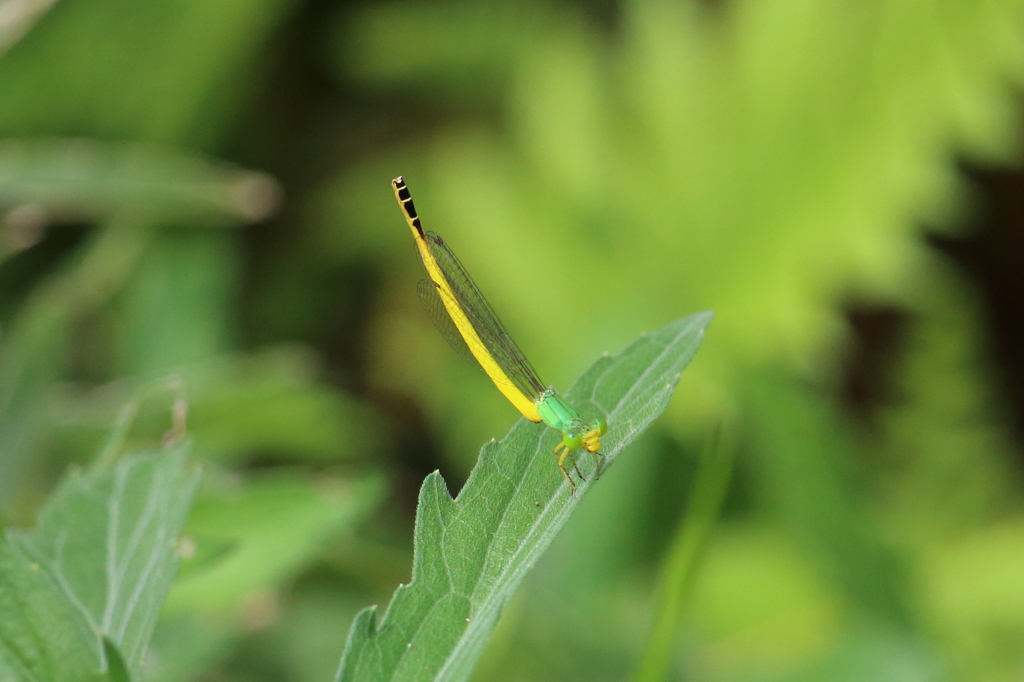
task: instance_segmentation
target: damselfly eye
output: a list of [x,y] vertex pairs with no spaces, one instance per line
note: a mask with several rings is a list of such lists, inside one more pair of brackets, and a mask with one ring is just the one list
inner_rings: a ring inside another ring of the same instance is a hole
[[574,431],[563,432],[563,437],[562,442],[565,447],[570,450],[576,450],[583,446],[583,435]]

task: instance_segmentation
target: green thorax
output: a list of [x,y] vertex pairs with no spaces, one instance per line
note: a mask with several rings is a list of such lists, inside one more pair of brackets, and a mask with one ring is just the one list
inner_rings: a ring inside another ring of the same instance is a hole
[[581,420],[577,412],[552,390],[548,388],[537,401],[538,412],[544,422],[559,432],[565,432],[575,425],[581,425]]

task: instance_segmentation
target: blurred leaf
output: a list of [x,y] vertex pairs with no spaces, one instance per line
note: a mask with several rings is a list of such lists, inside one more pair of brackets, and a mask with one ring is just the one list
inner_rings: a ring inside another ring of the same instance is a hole
[[948,676],[939,660],[916,639],[907,638],[905,633],[889,631],[884,628],[856,631],[842,642],[837,649],[804,670],[790,675],[765,677],[776,682],[818,682],[825,680],[836,682],[933,682],[938,680],[955,679]]
[[167,609],[169,613],[196,611],[215,613],[238,607],[246,599],[273,588],[322,551],[331,536],[349,528],[377,503],[383,491],[377,479],[354,480],[326,479],[315,482],[298,473],[261,476],[217,497],[200,497],[186,527],[186,533],[196,547],[196,556],[184,565],[182,574],[168,598]]
[[362,404],[341,392],[300,373],[286,374],[282,370],[304,363],[287,350],[263,353],[238,363],[233,378],[218,385],[206,384],[203,391],[196,390],[194,432],[206,436],[203,455],[231,460],[252,453],[270,453],[279,458],[295,461],[324,462],[365,459],[376,450],[385,431]]
[[[475,102],[493,100],[499,97],[509,75],[516,51],[523,48],[522,35],[536,29],[543,19],[557,20],[565,17],[533,16],[535,12],[523,12],[522,3],[486,2],[452,2],[440,13],[433,4],[420,2],[392,2],[357,9],[353,16],[346,16],[334,45],[338,51],[336,67],[345,78],[397,86],[430,99],[431,106],[451,107],[461,101]],[[434,39],[437,34],[459,35],[459,39],[439,43]],[[378,52],[376,48],[385,43],[393,43],[401,49]]]
[[146,656],[141,679],[147,682],[181,682],[201,679],[203,671],[210,667],[211,663],[223,657],[229,649],[233,638],[237,637],[237,629],[222,618],[201,618],[190,615],[176,617],[163,615],[159,620],[149,649]]
[[1024,631],[1024,544],[1024,516],[1018,514],[987,526],[961,532],[928,548],[922,555],[917,566],[921,577],[923,613],[952,661],[954,670],[962,679],[1014,680],[1024,665],[1024,649],[1019,645]]
[[824,575],[842,588],[851,599],[872,616],[887,621],[890,627],[912,628],[913,616],[909,596],[909,572],[905,561],[884,540],[879,528],[870,522],[850,483],[854,444],[836,410],[809,389],[790,378],[770,372],[750,372],[744,413],[748,416],[748,428],[757,435],[754,464],[769,503],[780,512],[819,563]]
[[259,212],[271,208],[258,193],[274,189],[273,181],[261,175],[218,166],[183,154],[149,146],[54,140],[50,141],[0,143],[0,206],[19,204],[11,213],[26,221],[24,208],[36,206],[41,227],[53,210],[58,217],[99,218],[109,211],[113,217],[60,270],[37,286],[18,311],[0,348],[0,442],[7,457],[0,464],[0,505],[8,512],[26,460],[33,453],[43,430],[41,401],[63,369],[62,362],[73,325],[105,303],[130,277],[141,258],[144,265],[143,286],[132,286],[127,308],[138,311],[136,323],[125,334],[134,341],[116,355],[133,369],[150,375],[163,372],[169,362],[204,358],[222,349],[227,318],[223,310],[230,297],[231,268],[225,267],[223,253],[233,254],[228,244],[215,243],[199,250],[186,236],[156,238],[151,220],[138,218],[234,221],[246,220],[244,213],[260,204]]
[[200,473],[185,460],[190,444],[184,443],[165,450],[135,453],[124,457],[111,469],[94,468],[72,474],[62,483],[42,511],[36,531],[8,533],[9,541],[31,560],[37,562],[86,621],[94,637],[91,645],[98,659],[102,654],[104,636],[112,640],[124,653],[125,661],[134,678],[138,676],[150,637],[179,562],[174,549]]
[[69,261],[39,284],[23,302],[6,331],[0,350],[0,453],[0,509],[9,513],[16,495],[24,493],[22,471],[26,461],[35,451],[45,417],[40,402],[62,370],[63,355],[70,335],[69,323],[103,303],[123,284],[152,237],[152,225],[119,218],[98,229]]
[[[313,353],[306,347],[286,346],[256,352],[215,357],[173,368],[187,388],[189,407],[189,432],[195,440],[197,457],[231,463],[255,455],[269,455],[279,460],[321,462],[362,459],[379,448],[386,432],[369,411],[349,396],[324,384],[320,379],[322,371]],[[52,418],[53,449],[79,450],[96,442],[119,409],[135,390],[136,380],[123,380],[83,392],[69,384],[61,385],[49,401],[47,412]],[[144,404],[133,431],[136,438],[157,438],[166,430],[166,410],[155,403]]]
[[[1008,629],[1024,627],[1024,575],[1019,568],[1024,565],[1024,517],[1017,516],[937,544],[927,551],[920,566],[928,593],[927,608],[934,615],[941,614],[948,627],[958,630],[988,622],[990,628],[999,623]],[[1024,651],[1017,654],[1024,657]]]
[[275,209],[279,201],[280,188],[270,176],[191,154],[174,148],[134,143],[116,143],[85,139],[24,139],[20,140],[0,140],[0,211],[26,205],[36,207],[41,221],[94,221],[125,213],[155,222],[224,226],[263,220]]
[[797,668],[832,651],[843,636],[845,605],[841,593],[825,579],[798,546],[791,534],[778,526],[755,519],[744,522],[728,522],[719,525],[698,578],[691,609],[693,628],[701,637],[694,642],[695,651],[689,660],[699,669],[702,660],[720,673],[737,673],[736,678],[764,669],[781,670]]
[[100,671],[105,661],[96,648],[94,637],[81,613],[52,584],[47,573],[41,570],[38,564],[30,563],[0,536],[0,679],[13,682],[46,681],[97,681],[106,678]]
[[203,440],[202,456],[232,459],[258,452],[289,460],[322,462],[361,459],[373,451],[383,432],[364,407],[343,392],[323,384],[318,359],[302,347],[280,347],[242,356],[216,358],[187,366],[181,372],[190,389],[190,431]]
[[1000,520],[1019,509],[1023,482],[1019,474],[1020,446],[1013,438],[1009,405],[997,389],[1006,380],[991,364],[989,342],[979,298],[968,282],[948,264],[937,259],[931,266],[933,277],[913,283],[917,291],[909,310],[910,317],[900,365],[893,378],[897,399],[879,407],[880,429],[884,436],[885,458],[881,463],[877,489],[884,504],[886,524],[894,536],[906,538],[907,545],[914,550]]
[[[508,599],[579,502],[553,466],[551,450],[558,436],[553,430],[521,420],[501,442],[485,444],[478,464],[456,500],[451,498],[439,473],[429,475],[421,488],[416,525],[412,582],[398,590],[378,625],[375,606],[361,612],[352,626],[338,675],[338,680],[455,680],[468,678]],[[566,395],[570,401],[581,407],[584,418],[599,411],[607,415],[610,430],[605,439],[608,464],[664,411],[679,375],[698,349],[712,314],[707,312],[689,316],[637,340],[616,358],[604,357],[593,365]],[[580,497],[593,485],[594,465],[582,457],[581,467],[590,477],[580,485]]]
[[740,682],[789,682],[819,680],[944,680],[935,650],[922,637],[878,618],[851,618],[848,600],[809,558],[793,533],[774,524],[752,521],[722,524],[717,531],[698,580],[692,612],[693,630],[677,643],[688,650],[682,667],[684,679],[710,678]]
[[121,331],[116,340],[116,369],[119,374],[149,377],[173,371],[185,363],[201,361],[228,351],[231,338],[231,309],[237,288],[238,255],[230,236],[219,232],[161,231],[141,259],[117,304],[118,327]]
[[[339,622],[350,623],[367,602],[367,597],[359,591],[328,589],[316,584],[294,595],[289,611],[283,615],[283,625],[287,626],[276,633],[284,660],[291,673],[290,679],[314,682],[329,682],[337,671],[339,640],[337,634]],[[388,587],[388,593],[394,588],[395,582]]]
[[192,148],[209,150],[220,145],[253,81],[255,58],[268,36],[295,3],[291,0],[227,0],[211,3],[204,0],[178,0],[160,3],[136,3],[129,0],[93,0],[60,3],[4,58],[0,70],[0,136],[53,135],[78,135],[188,145]]

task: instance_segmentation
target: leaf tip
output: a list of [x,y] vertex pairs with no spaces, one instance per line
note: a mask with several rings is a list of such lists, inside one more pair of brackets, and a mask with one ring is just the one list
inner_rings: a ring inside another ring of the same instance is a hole
[[366,644],[377,635],[377,605],[371,605],[359,611],[353,621],[341,659],[336,677],[336,681],[346,679],[346,672],[355,666]]
[[452,498],[439,471],[435,470],[424,479],[418,499],[414,533],[414,544],[412,582],[416,581],[423,565],[423,554],[432,550],[432,543],[425,539],[443,531],[455,509],[456,503]]
[[439,470],[434,470],[425,478],[420,490],[419,501],[419,505],[428,504],[432,502],[446,501],[450,503],[454,502],[449,492],[445,481]]
[[105,669],[107,673],[107,679],[113,682],[130,682],[131,678],[124,657],[116,645],[108,638],[108,637],[102,636]]
[[364,608],[358,613],[354,622],[354,629],[367,638],[371,638],[377,634],[377,619],[376,617],[378,605],[374,604]]
[[379,634],[377,612],[379,606],[375,604],[366,607],[359,611],[353,620],[351,628],[349,640],[346,646],[346,654],[355,646],[360,644],[359,640],[368,641],[376,637]]

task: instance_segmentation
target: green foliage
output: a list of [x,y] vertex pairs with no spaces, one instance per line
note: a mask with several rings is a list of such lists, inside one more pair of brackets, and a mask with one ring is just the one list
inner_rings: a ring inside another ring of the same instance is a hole
[[[337,679],[342,680],[467,680],[514,589],[542,554],[597,477],[593,463],[578,462],[587,479],[576,496],[552,468],[552,451],[559,434],[523,419],[498,443],[491,442],[481,452],[479,464],[456,499],[452,500],[439,473],[429,475],[420,490],[414,546],[415,555],[412,581],[399,589],[378,625],[374,608],[365,609],[354,621]],[[642,337],[614,358],[606,357],[594,364],[566,394],[583,415],[606,413],[610,432],[603,438],[607,466],[664,411],[680,373],[698,349],[712,314],[699,312]]]
[[199,472],[185,460],[189,445],[182,444],[165,451],[135,453],[125,457],[109,470],[98,469],[71,475],[57,490],[40,515],[38,526],[33,532],[8,532],[8,541],[30,561],[35,562],[61,592],[61,596],[76,609],[92,634],[91,648],[98,660],[102,660],[102,638],[110,639],[123,653],[129,670],[137,677],[159,612],[178,567],[175,546],[189,508]]
[[88,471],[73,472],[57,489],[40,514],[37,528],[31,532],[9,530],[0,545],[0,598],[4,603],[0,625],[3,655],[0,659],[0,671],[4,678],[54,680],[100,679],[109,670],[111,680],[137,678],[162,605],[178,567],[176,544],[198,480],[198,469],[185,460],[189,447],[187,441],[155,451],[130,453],[111,465],[102,454]]
[[[89,461],[118,409],[153,377],[178,373],[186,383],[195,456],[208,472],[187,534],[196,554],[185,562],[140,676],[161,682],[230,678],[242,682],[326,680],[341,652],[344,626],[365,606],[408,581],[414,492],[427,470],[461,481],[471,471],[479,443],[505,431],[513,413],[491,385],[457,362],[416,304],[415,280],[422,275],[386,181],[406,174],[429,229],[438,230],[458,253],[546,381],[565,386],[586,361],[683,311],[714,309],[715,340],[685,374],[686,384],[652,432],[582,499],[507,607],[474,675],[487,682],[533,679],[616,681],[637,669],[655,614],[674,610],[656,576],[685,576],[683,615],[659,645],[673,650],[666,676],[727,681],[910,678],[1015,681],[1024,665],[1024,609],[1020,608],[1021,443],[1011,428],[1011,373],[992,356],[991,299],[921,232],[942,232],[946,240],[968,239],[976,216],[989,210],[962,175],[963,162],[986,172],[1020,162],[1020,84],[1024,83],[1024,5],[1021,0],[578,0],[298,2],[286,0],[7,0],[0,20],[0,517],[7,526],[28,526],[66,469]],[[124,650],[125,675],[139,679],[138,653],[91,630],[40,562],[24,559],[21,545],[5,547],[3,602],[17,630],[0,632],[0,645],[45,677],[47,665],[89,660],[76,670],[50,668],[54,677],[112,676]],[[694,487],[700,440],[722,414],[739,414],[736,474],[698,574],[680,568],[670,543],[695,522],[681,515],[709,492]],[[887,312],[901,322],[859,402],[851,403],[851,371],[873,326],[852,327],[849,309]],[[138,451],[166,430],[166,415],[141,404],[125,451]],[[35,645],[3,632],[53,635]],[[127,628],[136,648],[150,626]]]
[[104,662],[97,654],[93,636],[83,616],[63,594],[59,593],[39,564],[31,563],[0,537],[0,656],[0,675],[6,680],[101,680],[106,678],[101,672]]
[[843,485],[842,468],[848,464],[852,446],[842,424],[833,421],[827,402],[810,399],[804,391],[777,377],[761,376],[750,380],[749,425],[763,434],[759,451],[755,454],[757,468],[770,504],[788,519],[797,537],[811,547],[813,556],[826,564],[826,573],[839,583],[853,601],[876,617],[904,627],[912,625],[907,597],[907,569],[886,545]]
[[[642,0],[621,4],[610,28],[565,5],[525,2],[513,10],[484,12],[477,3],[397,3],[369,7],[342,28],[337,67],[372,87],[415,92],[456,119],[467,109],[497,110],[493,119],[436,128],[428,144],[395,145],[425,224],[441,231],[467,264],[491,263],[480,284],[513,325],[537,367],[565,368],[590,351],[612,345],[617,330],[644,326],[675,308],[715,307],[720,341],[704,353],[665,423],[687,444],[722,412],[742,411],[744,504],[740,524],[778,526],[801,557],[795,575],[817,574],[824,586],[792,590],[793,604],[810,604],[807,622],[844,608],[840,623],[808,635],[781,606],[769,616],[751,607],[735,632],[702,627],[740,603],[757,604],[769,587],[751,580],[694,609],[692,629],[674,643],[692,647],[671,674],[745,679],[774,664],[782,678],[848,647],[881,666],[897,654],[873,644],[859,648],[863,631],[883,632],[923,675],[950,649],[922,650],[913,643],[938,624],[917,616],[932,596],[919,593],[913,571],[927,545],[966,523],[979,531],[1005,514],[1020,517],[1020,477],[1009,472],[1020,452],[996,399],[999,379],[988,372],[977,298],[921,237],[922,225],[949,235],[965,235],[973,202],[951,158],[956,154],[976,164],[998,164],[1020,158],[1019,108],[1011,93],[1024,74],[1024,15],[1020,2],[920,2],[678,3]],[[642,617],[619,606],[637,595],[633,581],[646,557],[603,557],[596,534],[574,552],[588,563],[562,555],[554,585],[539,586],[486,678],[619,679],[640,645],[628,636]],[[850,304],[906,311],[906,347],[891,356],[896,386],[876,406],[884,422],[851,422],[839,395],[854,341],[845,314]],[[443,408],[452,442],[462,444],[484,418],[477,394],[454,394],[391,359],[410,352],[406,338],[386,337],[391,381]],[[373,220],[361,180],[389,158],[346,173],[333,200],[338,219]],[[620,518],[633,514],[632,533],[640,536],[660,520],[626,492],[591,513]],[[597,311],[577,321],[587,331],[544,343],[566,324],[565,301],[597,301],[613,324],[598,323]],[[590,588],[586,606],[564,597],[582,573],[614,572],[617,560],[635,568]],[[336,249],[392,250],[341,235],[324,241]],[[544,272],[547,296],[536,296],[522,272]],[[613,622],[629,622],[599,643],[575,633],[600,631]],[[572,663],[543,641],[555,639],[578,654]],[[544,667],[530,668],[522,651],[544,652]],[[963,643],[974,668],[989,658]],[[765,547],[750,539],[749,564]],[[779,571],[780,592],[792,583]],[[553,624],[539,635],[541,617]]]
[[280,583],[316,554],[321,543],[349,527],[380,499],[380,485],[374,481],[320,481],[315,485],[297,472],[265,476],[249,481],[239,490],[229,490],[221,495],[208,495],[198,500],[186,529],[187,536],[197,545],[200,553],[188,563],[168,602],[168,613],[222,613],[242,602],[245,597]]
[[34,208],[38,215],[26,215],[22,220],[34,219],[36,224],[22,227],[40,229],[48,221],[104,220],[117,215],[130,214],[161,222],[184,222],[194,225],[230,225],[264,219],[275,206],[277,186],[271,177],[192,157],[174,149],[135,144],[106,144],[88,139],[74,140],[7,140],[0,142],[0,211],[26,205]]
[[[178,374],[187,390],[189,409],[188,427],[200,457],[222,463],[236,463],[255,451],[269,451],[293,463],[334,461],[341,458],[354,462],[381,448],[384,439],[379,418],[348,396],[326,386],[318,377],[320,367],[308,349],[291,346],[268,348],[255,353],[219,356],[182,365]],[[131,397],[134,382],[124,382],[99,393],[64,385],[47,400],[51,449],[81,450],[100,439],[122,404]],[[157,438],[166,428],[166,415],[158,404],[142,404],[133,430],[135,439]]]

